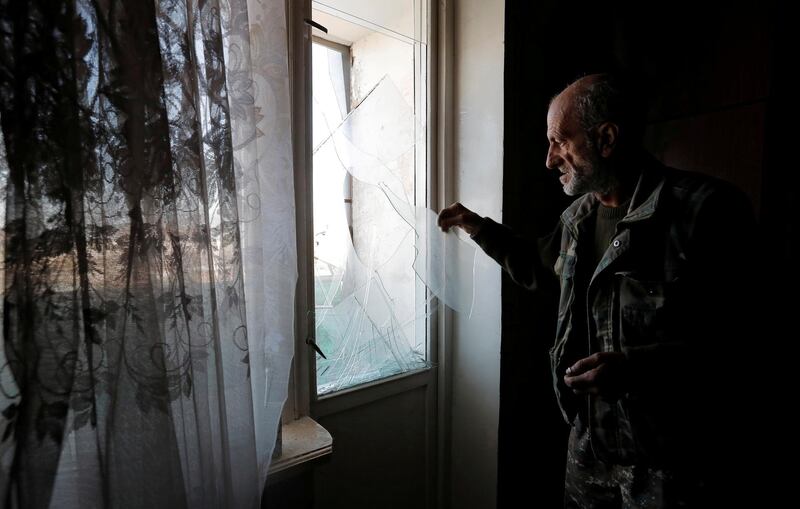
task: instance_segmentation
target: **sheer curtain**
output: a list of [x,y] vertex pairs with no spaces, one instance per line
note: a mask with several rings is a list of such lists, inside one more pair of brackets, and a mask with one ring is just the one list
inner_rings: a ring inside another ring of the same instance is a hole
[[296,260],[285,0],[127,0],[69,0],[64,2],[0,0],[0,184],[2,335],[0,354],[0,506],[9,508],[258,507],[286,392],[292,349]]

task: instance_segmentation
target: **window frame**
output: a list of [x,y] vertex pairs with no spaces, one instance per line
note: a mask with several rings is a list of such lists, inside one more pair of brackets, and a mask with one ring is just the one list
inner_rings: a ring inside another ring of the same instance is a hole
[[[432,368],[437,365],[438,351],[439,321],[436,315],[427,320],[424,325],[426,336],[426,354],[429,366],[368,382],[322,395],[317,395],[316,356],[310,342],[314,328],[313,297],[313,197],[311,193],[313,181],[311,131],[303,131],[303,126],[299,126],[295,131],[295,143],[306,145],[301,167],[296,167],[295,171],[302,174],[295,191],[297,208],[303,211],[304,220],[298,213],[298,293],[304,290],[311,293],[297,298],[298,334],[295,355],[295,371],[289,399],[293,401],[294,412],[286,409],[291,406],[287,400],[284,417],[308,415],[301,412],[307,408],[311,415],[329,414],[351,405],[329,401],[361,391],[374,395],[370,401],[396,393],[391,387],[380,390],[380,386],[391,385],[407,377],[419,381],[418,386],[429,382],[436,375]],[[424,182],[424,186],[415,186],[415,198],[417,202],[423,201],[429,208],[436,209],[436,185],[438,178],[436,173],[435,142],[434,76],[434,39],[433,10],[436,4],[431,0],[414,0],[414,8],[424,12],[415,18],[418,23],[417,32],[425,26],[427,44],[414,43],[415,90],[422,86],[420,78],[426,79],[425,94],[415,94],[415,111],[426,111],[426,148],[423,164],[418,155],[415,180]],[[294,74],[296,80],[303,80],[306,105],[311,105],[311,51],[313,43],[319,43],[343,52],[347,46],[310,33],[312,29],[303,22],[306,33],[302,41],[306,46],[306,61],[295,61],[297,69]],[[305,127],[310,130],[312,123],[311,106],[296,109],[303,114]],[[311,19],[312,0],[303,0],[307,14],[300,20]]]
[[[316,375],[313,362],[313,351],[306,342],[309,330],[308,302],[313,293],[313,264],[309,263],[307,246],[313,246],[313,213],[305,193],[311,186],[311,138],[305,128],[312,125],[311,94],[309,75],[311,56],[311,28],[305,21],[311,19],[311,0],[285,0],[290,61],[289,66],[292,95],[293,162],[295,170],[295,187],[298,265],[298,278],[296,295],[295,348],[282,418],[285,425],[308,416],[318,418],[338,410],[342,401],[350,400],[352,405],[369,402],[387,396],[387,389],[406,390],[403,385],[433,384],[434,392],[430,405],[435,413],[435,454],[429,461],[429,468],[436,476],[435,507],[446,505],[449,499],[451,472],[449,460],[451,453],[450,431],[451,427],[452,366],[453,311],[444,306],[428,326],[433,330],[428,348],[431,368],[422,373],[404,373],[396,383],[382,383],[396,380],[383,380],[378,384],[356,388],[352,398],[332,398],[318,402],[316,395]],[[427,134],[428,150],[426,174],[428,206],[435,211],[454,202],[455,192],[454,154],[455,150],[454,115],[455,35],[454,0],[414,0],[427,2],[428,25],[427,58],[428,95],[426,111],[428,118]]]

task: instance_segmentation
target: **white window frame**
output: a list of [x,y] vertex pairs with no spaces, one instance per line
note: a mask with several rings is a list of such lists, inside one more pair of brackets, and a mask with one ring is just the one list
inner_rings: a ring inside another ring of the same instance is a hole
[[[305,20],[311,19],[311,0],[288,2],[294,6],[292,27],[295,31],[292,37],[294,48],[303,48],[292,55],[293,97],[305,97],[305,104],[292,104],[295,115],[293,122],[295,149],[295,192],[297,212],[298,252],[298,278],[295,358],[289,395],[284,411],[285,421],[311,414],[311,406],[356,391],[369,389],[378,399],[383,391],[374,391],[375,387],[391,383],[403,378],[417,376],[432,369],[424,368],[373,381],[318,397],[316,392],[315,355],[306,340],[313,336],[313,250],[313,216],[310,190],[312,179],[311,175],[312,149],[310,141],[311,111],[311,76],[310,63],[311,43],[316,42],[342,49],[342,45],[311,35],[311,28]],[[423,16],[418,20],[428,26],[429,36],[428,45],[416,45],[415,51],[426,51],[425,59],[415,57],[415,65],[427,64],[424,69],[417,69],[415,76],[427,76],[427,104],[421,103],[419,94],[415,98],[417,111],[425,109],[427,116],[427,149],[423,166],[418,159],[417,168],[424,169],[426,185],[416,187],[416,201],[427,203],[430,208],[437,209],[440,201],[437,197],[439,177],[435,169],[437,165],[435,146],[436,138],[435,117],[437,112],[432,106],[435,102],[435,39],[434,10],[437,4],[432,0],[415,0],[418,7],[423,3],[427,4],[428,20]],[[431,366],[439,365],[437,343],[441,333],[438,321],[435,317],[426,324],[427,357]],[[393,393],[388,388],[386,394]]]

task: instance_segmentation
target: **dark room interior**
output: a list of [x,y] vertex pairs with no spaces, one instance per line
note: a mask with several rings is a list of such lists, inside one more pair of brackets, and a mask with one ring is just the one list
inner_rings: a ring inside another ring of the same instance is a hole
[[[585,506],[610,495],[614,507],[671,507],[658,482],[695,502],[691,507],[782,508],[794,497],[794,418],[799,268],[797,95],[789,86],[797,58],[796,18],[784,1],[344,0],[0,0],[0,464],[0,509],[487,509],[576,507],[577,450],[615,474],[611,488]],[[592,235],[594,260],[575,247],[579,235]],[[571,224],[576,209],[592,218],[591,226]],[[623,390],[608,390],[616,365]],[[585,486],[609,488],[589,475]],[[552,288],[537,278],[550,271]],[[601,223],[601,210],[616,222]]]
[[[772,452],[782,447],[773,440],[783,421],[771,409],[780,408],[786,384],[773,363],[793,351],[792,341],[786,341],[797,299],[791,288],[798,280],[797,215],[792,210],[797,201],[797,172],[792,170],[790,112],[794,109],[788,91],[791,46],[787,10],[781,2],[667,2],[657,3],[531,2],[510,0],[506,1],[504,188],[503,222],[536,237],[547,233],[569,200],[557,192],[558,184],[542,163],[546,145],[536,120],[545,118],[549,98],[579,75],[610,71],[630,73],[645,86],[648,107],[646,147],[666,165],[707,173],[734,183],[747,194],[760,221],[760,253],[768,308],[761,336],[753,340],[754,365],[744,368],[758,372],[764,385],[755,389],[749,404],[762,427],[754,431],[761,458],[740,458],[743,469],[750,470],[763,507],[778,507],[785,481],[769,465]],[[534,335],[552,336],[554,304],[531,295],[504,276],[499,454],[498,507],[512,507],[519,498],[541,500],[543,508],[561,506],[563,470],[549,466],[564,461],[563,449],[567,430],[560,419],[551,393],[547,357],[548,344],[528,341]],[[781,268],[774,276],[767,267]],[[542,311],[530,314],[531,307]]]

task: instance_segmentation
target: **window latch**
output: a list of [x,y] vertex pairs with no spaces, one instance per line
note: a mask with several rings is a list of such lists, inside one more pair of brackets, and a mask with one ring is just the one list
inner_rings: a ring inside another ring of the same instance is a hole
[[327,358],[320,348],[315,342],[313,338],[309,336],[306,340],[306,344],[312,347],[322,358],[327,360]]
[[314,21],[309,18],[304,18],[305,23],[309,25],[318,29],[327,34],[328,33],[328,29],[322,25]]

